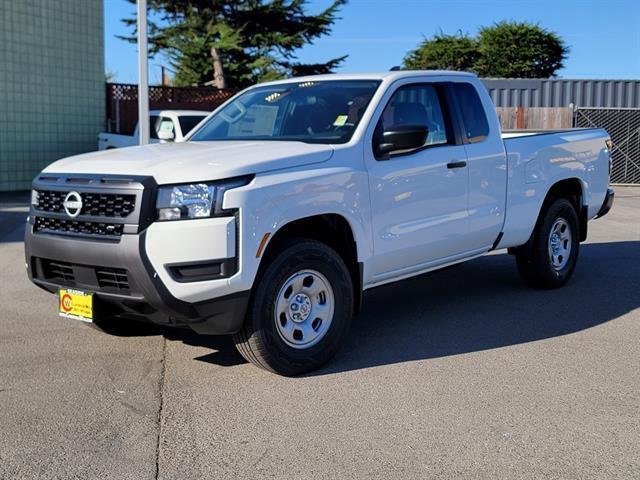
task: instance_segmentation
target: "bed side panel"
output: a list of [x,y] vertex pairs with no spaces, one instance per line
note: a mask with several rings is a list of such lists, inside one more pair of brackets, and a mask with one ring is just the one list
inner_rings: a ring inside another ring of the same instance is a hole
[[532,232],[547,193],[554,184],[562,180],[575,178],[580,181],[584,195],[583,204],[587,206],[589,220],[596,215],[604,199],[608,184],[609,166],[609,154],[605,142],[609,137],[603,129],[587,129],[506,138],[504,141],[508,159],[507,207],[503,236],[498,248],[518,246],[526,243]]

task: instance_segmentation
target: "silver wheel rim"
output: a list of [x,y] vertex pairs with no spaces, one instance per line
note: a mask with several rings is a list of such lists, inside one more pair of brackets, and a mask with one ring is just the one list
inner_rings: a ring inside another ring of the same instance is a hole
[[562,270],[567,264],[571,255],[572,243],[572,239],[571,230],[569,224],[563,217],[556,219],[551,229],[548,242],[548,252],[551,265],[554,270]]
[[286,280],[276,296],[274,318],[277,332],[283,341],[291,347],[298,349],[307,349],[318,343],[326,334],[331,324],[335,307],[334,293],[327,278],[319,272],[314,270],[304,270],[295,273]]

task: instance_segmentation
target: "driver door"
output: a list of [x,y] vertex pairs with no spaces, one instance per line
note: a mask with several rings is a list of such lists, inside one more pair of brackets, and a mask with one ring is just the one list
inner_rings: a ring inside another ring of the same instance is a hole
[[[451,261],[468,250],[469,217],[468,212],[468,170],[466,166],[467,157],[464,146],[456,143],[447,107],[445,91],[441,85],[422,83],[402,86],[393,93],[379,119],[376,128],[377,135],[395,125],[421,125],[429,127],[424,145],[411,151],[404,151],[384,157],[376,156],[374,147],[366,148],[366,160],[370,181],[374,248],[375,252],[372,273],[374,282],[405,275]],[[374,133],[373,142],[377,141]]]

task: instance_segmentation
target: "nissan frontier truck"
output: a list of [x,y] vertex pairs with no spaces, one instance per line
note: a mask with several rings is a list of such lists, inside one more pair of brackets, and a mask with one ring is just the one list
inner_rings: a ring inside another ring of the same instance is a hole
[[313,76],[260,84],[244,90],[217,109],[181,143],[158,144],[90,153],[63,159],[48,166],[34,179],[30,214],[26,230],[26,265],[29,277],[38,286],[58,296],[58,312],[64,316],[95,323],[144,320],[167,326],[186,326],[201,334],[232,335],[238,350],[249,362],[278,374],[295,375],[320,367],[334,355],[347,335],[352,317],[360,312],[364,291],[472,259],[497,249],[509,249],[524,282],[533,288],[550,289],[564,286],[572,276],[590,221],[608,213],[615,195],[609,185],[611,160],[609,135],[602,129],[580,129],[541,133],[501,134],[499,121],[487,91],[473,74],[439,71],[394,71],[377,74],[348,74]]

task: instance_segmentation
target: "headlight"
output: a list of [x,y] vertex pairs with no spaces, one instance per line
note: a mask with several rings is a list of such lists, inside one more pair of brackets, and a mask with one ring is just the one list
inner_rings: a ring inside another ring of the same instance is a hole
[[162,221],[172,220],[202,218],[232,214],[232,211],[223,211],[222,206],[224,194],[227,190],[245,185],[250,181],[252,177],[244,177],[220,182],[177,185],[163,187],[159,187],[156,205],[157,213],[157,219]]

